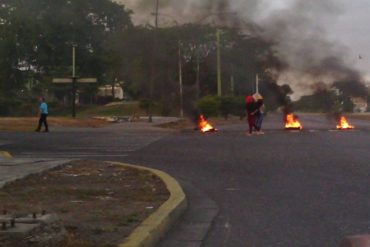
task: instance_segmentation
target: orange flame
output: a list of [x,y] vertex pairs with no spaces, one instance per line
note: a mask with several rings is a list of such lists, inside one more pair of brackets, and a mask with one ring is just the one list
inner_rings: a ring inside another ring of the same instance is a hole
[[337,125],[337,129],[353,129],[354,127],[354,126],[349,124],[347,120],[344,116],[341,116]]
[[210,125],[203,115],[200,115],[199,120],[199,130],[200,128],[201,132],[205,132],[217,130],[211,125]]
[[286,115],[285,124],[285,128],[288,129],[302,129],[303,127],[294,114],[288,114]]

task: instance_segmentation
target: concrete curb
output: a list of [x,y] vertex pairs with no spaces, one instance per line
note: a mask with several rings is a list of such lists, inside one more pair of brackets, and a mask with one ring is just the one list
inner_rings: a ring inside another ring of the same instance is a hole
[[6,151],[1,151],[0,149],[0,158],[10,159],[14,157],[10,154],[10,153]]
[[177,181],[166,173],[159,170],[149,168],[145,167],[116,162],[109,162],[112,164],[120,165],[146,171],[150,171],[162,179],[170,193],[170,198],[145,220],[126,238],[124,242],[118,245],[120,247],[154,247],[167,232],[176,220],[180,217],[187,207],[187,199],[181,187]]
[[366,247],[370,246],[370,235],[355,235],[353,236],[349,236],[342,240],[340,247]]

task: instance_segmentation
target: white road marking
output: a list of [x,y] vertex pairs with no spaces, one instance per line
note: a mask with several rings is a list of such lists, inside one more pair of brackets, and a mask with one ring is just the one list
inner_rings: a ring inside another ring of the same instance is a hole
[[228,245],[228,241],[229,241],[232,229],[232,226],[229,220],[229,216],[228,218],[224,225],[225,231],[225,238],[223,242],[223,246],[230,246]]
[[240,191],[240,188],[227,188],[224,190],[229,191]]
[[80,158],[89,157],[126,157],[129,155],[125,153],[118,154],[90,153],[62,153],[58,152],[50,153],[46,153],[28,152],[24,152],[26,153],[22,153],[15,156],[18,158],[38,157],[46,158],[50,158],[50,157],[54,158],[58,158],[62,157],[63,158],[67,157],[69,158],[73,157],[75,158],[82,157]]

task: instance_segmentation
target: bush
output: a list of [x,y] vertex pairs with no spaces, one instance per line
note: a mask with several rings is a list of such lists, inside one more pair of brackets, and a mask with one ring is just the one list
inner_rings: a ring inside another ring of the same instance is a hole
[[221,97],[218,97],[219,103],[220,101],[219,110],[221,115],[227,120],[229,115],[236,111],[235,107],[236,109],[236,102],[235,97],[229,96],[225,96]]
[[29,100],[21,100],[16,98],[0,97],[0,115],[3,116],[33,116],[37,113],[38,107],[37,103],[33,102]]
[[239,116],[241,120],[246,116],[246,112],[245,97],[243,96],[238,96],[233,98],[234,102],[234,106],[232,112],[233,115]]
[[224,96],[220,97],[216,96],[206,96],[198,101],[197,105],[203,114],[207,116],[215,116],[222,115],[226,119],[231,115],[235,115],[240,117],[242,120],[245,116],[245,96]]
[[218,116],[220,111],[220,101],[217,96],[208,96],[201,98],[197,103],[198,108],[200,109],[202,113],[208,117],[211,116]]
[[155,105],[155,102],[149,99],[142,99],[144,100],[140,100],[139,105],[140,109],[141,109],[145,110],[148,115],[149,113],[149,111],[150,107],[153,113],[153,109]]

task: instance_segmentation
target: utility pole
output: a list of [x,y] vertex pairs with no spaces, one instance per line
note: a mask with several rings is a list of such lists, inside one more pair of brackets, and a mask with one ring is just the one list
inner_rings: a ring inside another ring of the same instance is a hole
[[219,29],[218,28],[216,32],[217,46],[217,95],[220,96],[222,95],[222,89],[221,72],[221,57],[220,44],[220,40],[221,30]]
[[158,26],[158,22],[159,8],[159,0],[156,0],[155,14],[154,12],[155,16],[155,27],[157,30]]
[[179,81],[180,99],[180,117],[182,118],[184,117],[183,104],[183,94],[182,77],[182,58],[181,47],[181,43],[179,40],[178,45],[178,57],[179,75]]
[[112,97],[112,101],[116,100],[115,99],[115,88],[118,81],[117,77],[116,76],[112,83],[112,87],[111,91]]
[[75,62],[76,54],[75,49],[77,45],[75,44],[73,44],[72,47],[72,117],[75,118],[76,116],[76,81],[77,77],[76,79]]
[[235,65],[231,64],[231,68],[230,83],[230,92],[231,96],[234,96],[235,89],[235,85],[234,72],[234,66]]
[[153,98],[154,76],[155,77],[156,75],[154,66],[154,58],[156,57],[155,55],[157,48],[157,33],[158,25],[159,5],[159,0],[156,0],[155,11],[153,14],[154,14],[155,18],[155,25],[153,43],[152,53],[151,64],[151,75],[149,89],[149,95],[148,118],[148,122],[152,122]]
[[230,87],[231,95],[234,96],[235,88],[235,84],[234,77],[233,73],[230,77]]
[[72,48],[72,76],[67,78],[53,78],[52,81],[53,83],[62,84],[72,84],[72,117],[75,118],[76,116],[76,91],[77,83],[97,83],[97,78],[78,78],[76,75],[76,49],[77,45],[73,43]]
[[196,99],[198,100],[200,96],[200,48],[201,47],[197,46],[196,53]]

